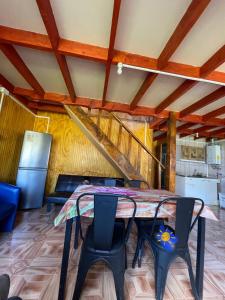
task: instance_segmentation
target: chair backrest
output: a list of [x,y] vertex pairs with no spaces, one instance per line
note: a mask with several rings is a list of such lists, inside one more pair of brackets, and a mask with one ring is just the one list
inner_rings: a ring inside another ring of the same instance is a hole
[[150,188],[149,184],[145,181],[141,180],[130,180],[126,183],[128,183],[129,187],[137,188],[141,188],[141,186],[142,182],[145,186],[145,188],[148,187],[146,188]]
[[[160,202],[156,209],[156,210],[153,223],[152,232],[153,234],[157,216],[162,205],[163,205],[169,202],[172,204],[176,205],[176,209],[175,230],[175,234],[177,238],[177,242],[176,247],[178,249],[182,249],[186,248],[189,236],[190,233],[197,221],[204,207],[204,203],[203,200],[197,198],[187,197],[171,197],[173,198],[168,198]],[[195,217],[193,219],[193,215],[194,207],[196,203],[199,203],[199,208]]]
[[[118,194],[102,193],[84,193],[78,197],[76,204],[78,217],[80,218],[80,200],[86,196],[93,196],[94,200],[94,218],[93,222],[94,238],[94,245],[97,250],[108,251],[111,249],[114,231],[115,226],[115,222],[118,200],[121,201],[120,198],[125,199],[133,203],[133,211],[132,216],[129,221],[126,230],[125,237],[125,241],[127,241],[129,237],[130,232],[136,212],[136,202],[131,198],[125,195]],[[83,239],[82,229],[81,227],[81,236]]]

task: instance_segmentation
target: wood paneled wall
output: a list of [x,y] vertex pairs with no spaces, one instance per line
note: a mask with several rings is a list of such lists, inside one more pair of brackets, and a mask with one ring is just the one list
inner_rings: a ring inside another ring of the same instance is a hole
[[23,137],[25,130],[33,130],[34,122],[34,116],[12,100],[9,96],[4,96],[4,98],[1,112],[0,113],[0,181],[15,183],[18,166],[19,158],[22,145]]
[[[50,158],[46,192],[52,192],[54,189],[58,174],[60,173],[65,174],[74,174],[85,175],[100,176],[121,177],[120,175],[89,141],[79,128],[67,115],[52,113],[39,112],[39,115],[49,116],[50,120],[49,133],[53,135],[53,141]],[[151,148],[152,137],[148,131],[148,127],[143,123],[128,121],[126,123],[133,132],[144,142],[146,135],[146,144]],[[46,120],[37,118],[35,121],[34,131],[45,132],[46,128]],[[148,170],[146,158],[143,156],[143,161],[142,168],[147,175]],[[112,129],[112,136],[113,134],[113,127]],[[137,156],[136,159],[140,159]]]

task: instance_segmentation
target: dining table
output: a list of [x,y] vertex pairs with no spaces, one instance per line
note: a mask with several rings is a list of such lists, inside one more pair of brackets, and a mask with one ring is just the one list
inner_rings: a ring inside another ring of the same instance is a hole
[[[119,187],[96,186],[92,185],[79,185],[71,196],[64,205],[54,221],[54,225],[58,226],[61,224],[66,223],[62,260],[59,287],[58,300],[64,300],[68,265],[70,249],[73,222],[77,219],[76,201],[79,196],[85,193],[107,193],[121,195],[117,207],[116,218],[121,218],[128,219],[132,216],[133,208],[132,203],[121,197],[124,195],[129,196],[136,202],[137,208],[135,217],[140,218],[153,218],[157,207],[160,201],[170,197],[174,197],[179,196],[166,190],[146,189]],[[200,300],[203,296],[204,261],[205,249],[205,230],[206,218],[217,222],[217,219],[210,207],[205,205],[198,220],[197,227],[197,240],[196,263],[195,283]],[[80,216],[84,217],[93,218],[94,216],[94,205],[93,196],[89,195],[86,195],[80,204]],[[175,217],[176,209],[176,205],[168,201],[159,212],[158,217],[163,218],[171,219]],[[196,215],[199,210],[199,206],[195,205],[193,214]]]

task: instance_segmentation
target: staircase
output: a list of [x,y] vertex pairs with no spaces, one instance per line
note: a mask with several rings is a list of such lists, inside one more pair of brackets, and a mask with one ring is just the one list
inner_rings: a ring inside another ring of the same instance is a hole
[[65,109],[71,118],[80,128],[87,137],[120,174],[128,180],[139,180],[145,182],[149,187],[149,181],[145,174],[143,176],[141,161],[144,159],[141,159],[142,155],[146,155],[144,161],[146,161],[148,170],[151,170],[154,162],[157,165],[158,175],[158,188],[161,188],[161,169],[165,168],[161,163],[135,135],[130,130],[114,113],[110,113],[104,112],[104,117],[101,110],[99,110],[97,115],[92,116],[90,108],[87,113],[80,107],[65,105]]

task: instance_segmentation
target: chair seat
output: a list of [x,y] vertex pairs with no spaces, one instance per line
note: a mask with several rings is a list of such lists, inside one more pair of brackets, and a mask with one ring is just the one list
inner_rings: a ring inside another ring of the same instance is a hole
[[0,213],[0,221],[1,221],[8,217],[15,209],[16,205],[11,203],[8,203],[2,200],[0,200],[0,208],[1,206]]
[[123,246],[124,248],[125,238],[125,223],[123,222],[115,222],[114,232],[113,237],[112,243],[112,247],[109,251],[101,250],[103,251],[97,250],[95,249],[94,240],[94,234],[93,225],[91,225],[88,227],[84,243],[84,248],[89,251],[93,253],[99,254],[106,253],[115,254],[120,251]]

